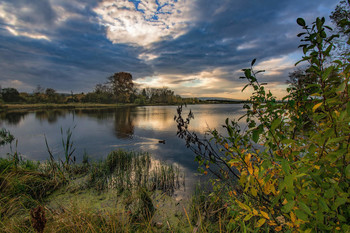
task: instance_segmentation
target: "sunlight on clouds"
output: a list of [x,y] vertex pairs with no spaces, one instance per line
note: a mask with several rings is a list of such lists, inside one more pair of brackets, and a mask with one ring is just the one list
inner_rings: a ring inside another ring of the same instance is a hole
[[[15,36],[20,36],[27,37],[33,39],[44,40],[51,41],[50,35],[52,30],[56,28],[63,23],[69,19],[81,17],[77,13],[73,13],[69,11],[69,9],[64,8],[65,1],[60,0],[58,1],[53,0],[50,2],[33,2],[33,4],[21,4],[20,7],[14,3],[6,3],[4,2],[0,3],[0,19],[8,26],[3,27],[10,33]],[[85,7],[81,4],[76,3],[75,6],[79,8]],[[59,5],[63,3],[63,6]],[[42,6],[45,9],[41,9]]]
[[155,59],[159,57],[159,55],[157,55],[150,53],[142,53],[138,55],[138,58],[147,62]]
[[285,56],[278,58],[274,58],[258,63],[254,68],[254,70],[265,70],[265,75],[279,75],[283,74],[283,71],[287,69],[293,69],[295,62],[290,56]]
[[113,1],[109,0],[103,0],[94,10],[99,16],[100,20],[100,24],[106,26],[106,30],[107,38],[114,43],[125,43],[140,46],[146,46],[158,41],[171,38],[176,38],[184,34],[189,28],[192,17],[190,13],[192,5],[191,1],[181,0],[164,0],[162,1],[148,0],[137,1],[136,5],[133,2],[126,0]]
[[34,39],[41,39],[50,41],[50,40],[47,36],[40,34],[30,33],[26,32],[16,31],[15,29],[8,26],[6,26],[5,29],[7,29],[12,35],[17,36],[21,36],[28,37]]
[[237,47],[238,52],[240,50],[251,49],[256,47],[257,45],[257,40],[252,40],[254,41],[250,41],[242,44]]

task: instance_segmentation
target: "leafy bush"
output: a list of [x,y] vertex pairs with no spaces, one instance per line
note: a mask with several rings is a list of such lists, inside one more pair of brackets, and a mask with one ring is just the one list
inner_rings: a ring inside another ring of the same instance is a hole
[[[265,90],[264,85],[258,82],[256,74],[264,71],[254,72],[253,67],[255,60],[251,63],[251,68],[243,70],[248,83],[244,89],[250,85],[254,90],[249,103],[244,105],[247,130],[241,130],[237,122],[227,119],[224,126],[227,130],[227,136],[222,136],[215,130],[211,132],[212,139],[202,139],[187,129],[193,116],[191,112],[185,120],[182,116],[182,106],[178,110],[177,120],[179,137],[186,139],[186,145],[193,150],[204,174],[210,172],[218,178],[213,181],[214,188],[221,186],[230,187],[227,193],[229,197],[226,210],[231,219],[227,226],[228,230],[230,224],[243,222],[237,231],[269,230],[288,232],[300,231],[307,232],[346,232],[350,231],[350,189],[350,101],[349,96],[350,58],[346,58],[346,64],[339,60],[332,60],[331,53],[334,49],[332,41],[337,35],[326,35],[331,28],[324,25],[325,19],[317,18],[310,28],[304,20],[300,18],[296,21],[305,30],[297,36],[303,37],[301,47],[305,56],[300,60],[310,63],[307,72],[315,77],[316,82],[305,86],[309,90],[301,92],[292,88],[288,89],[289,94],[283,98],[283,102],[278,102],[271,92]],[[306,128],[304,118],[305,113],[312,122],[312,128]],[[306,95],[300,99],[299,93]]]

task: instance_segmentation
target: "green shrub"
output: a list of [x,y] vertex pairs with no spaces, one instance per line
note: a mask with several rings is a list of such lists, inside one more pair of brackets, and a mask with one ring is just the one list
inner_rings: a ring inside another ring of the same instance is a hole
[[[230,197],[228,201],[227,214],[232,218],[231,222],[242,223],[238,231],[275,231],[292,232],[296,231],[309,232],[346,232],[350,231],[350,125],[350,90],[349,85],[350,69],[349,58],[345,64],[339,60],[332,60],[331,54],[334,49],[332,42],[336,35],[327,35],[328,26],[324,25],[325,19],[318,18],[310,27],[300,18],[296,21],[305,31],[297,36],[302,37],[302,47],[304,55],[301,61],[309,62],[308,73],[316,77],[316,82],[306,86],[310,90],[301,98],[296,98],[296,90],[289,88],[289,94],[280,102],[258,81],[256,75],[262,71],[254,72],[253,67],[255,60],[252,61],[251,68],[243,70],[248,83],[244,88],[251,86],[254,91],[250,99],[250,104],[245,104],[246,114],[242,117],[246,119],[248,130],[241,130],[237,122],[227,119],[224,126],[227,130],[227,136],[222,136],[215,130],[211,132],[212,138],[209,140],[200,138],[187,130],[190,121],[193,116],[191,112],[186,120],[182,116],[182,107],[179,108],[177,119],[179,136],[186,139],[187,146],[193,150],[204,174],[211,172],[218,178],[213,181],[214,188],[223,185],[230,187],[226,195]],[[304,128],[303,116],[306,112],[313,123],[311,128]]]

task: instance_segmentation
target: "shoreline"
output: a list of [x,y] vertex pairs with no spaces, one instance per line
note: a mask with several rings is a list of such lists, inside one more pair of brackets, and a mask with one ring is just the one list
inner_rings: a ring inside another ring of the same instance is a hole
[[[0,108],[0,112],[5,111],[28,110],[32,110],[55,109],[104,109],[124,107],[150,106],[177,106],[181,103],[175,104],[136,104],[132,103],[112,104],[87,103],[71,103],[63,104],[49,103],[45,103],[27,104],[20,103],[16,104],[3,104]],[[233,102],[229,102],[210,102],[194,103],[196,104],[191,103],[186,105],[192,105],[215,104],[240,104],[248,101]]]

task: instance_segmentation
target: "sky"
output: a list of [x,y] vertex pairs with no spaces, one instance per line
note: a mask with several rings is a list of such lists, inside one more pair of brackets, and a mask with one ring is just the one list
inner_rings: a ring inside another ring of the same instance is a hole
[[303,30],[295,23],[298,17],[304,18],[309,25],[318,17],[325,16],[326,23],[331,24],[329,16],[339,1],[335,0],[173,0],[1,0],[0,5],[0,84],[2,88],[13,87],[20,91],[31,92],[39,85],[45,88],[53,88],[59,92],[79,93],[92,91],[96,84],[106,82],[108,77],[117,72],[131,72],[134,81],[139,87],[170,88],[183,97],[218,97],[238,99],[248,99],[251,90],[240,92],[246,82],[238,78],[242,75],[241,69],[249,67],[252,60],[257,58],[255,70],[262,69],[267,71],[257,78],[262,82],[268,82],[266,88],[279,98],[285,94],[286,82],[289,73],[295,69],[294,64],[303,56],[298,46],[301,40],[296,35]]

